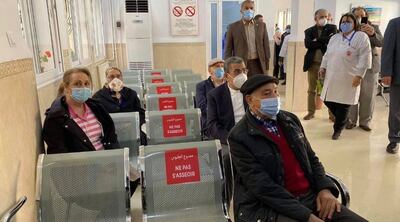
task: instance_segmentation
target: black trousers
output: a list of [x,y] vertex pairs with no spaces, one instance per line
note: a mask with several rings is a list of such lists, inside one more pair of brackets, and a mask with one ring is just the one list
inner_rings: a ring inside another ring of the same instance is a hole
[[221,169],[222,171],[224,184],[223,185],[223,197],[229,207],[233,194],[233,179],[234,171],[232,170],[232,166],[231,159],[229,151],[229,146],[225,144],[222,144],[222,148],[223,149],[219,150],[219,155],[221,163]]
[[324,103],[329,109],[335,117],[334,130],[334,132],[341,132],[345,126],[347,122],[348,118],[349,108],[350,110],[350,105],[333,102],[325,101]]
[[[350,210],[344,206],[341,207],[341,212],[339,213],[335,212],[333,215],[331,220],[324,220],[327,222],[368,222],[368,221]],[[318,212],[316,210],[316,195],[312,193],[310,194],[300,198],[300,202],[308,208],[313,210],[314,215],[318,216]],[[278,215],[275,222],[299,222],[283,215],[278,214]]]

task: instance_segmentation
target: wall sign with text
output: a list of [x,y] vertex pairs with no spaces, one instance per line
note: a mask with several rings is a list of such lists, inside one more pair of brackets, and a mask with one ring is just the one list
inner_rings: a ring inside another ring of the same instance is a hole
[[197,0],[170,0],[170,20],[171,28],[170,26],[171,35],[176,36],[190,36],[199,35],[199,21],[198,14],[199,12],[198,7]]

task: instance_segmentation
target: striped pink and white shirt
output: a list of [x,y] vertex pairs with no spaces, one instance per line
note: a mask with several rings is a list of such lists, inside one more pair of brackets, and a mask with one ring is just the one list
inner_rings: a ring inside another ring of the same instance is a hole
[[89,139],[96,150],[105,150],[101,141],[102,133],[102,127],[100,122],[99,122],[94,114],[90,108],[85,103],[84,105],[84,116],[79,116],[69,105],[69,111],[72,118],[79,126]]

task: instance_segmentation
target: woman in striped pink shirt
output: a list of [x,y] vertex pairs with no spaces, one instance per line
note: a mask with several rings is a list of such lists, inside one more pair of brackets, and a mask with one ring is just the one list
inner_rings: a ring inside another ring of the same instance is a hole
[[46,112],[46,117],[43,128],[43,137],[47,145],[47,153],[62,153],[88,151],[95,151],[99,150],[119,148],[119,146],[113,122],[107,111],[97,102],[91,99],[92,91],[92,81],[90,72],[85,68],[74,68],[64,72],[63,81],[59,90],[59,97],[53,102],[51,106]]

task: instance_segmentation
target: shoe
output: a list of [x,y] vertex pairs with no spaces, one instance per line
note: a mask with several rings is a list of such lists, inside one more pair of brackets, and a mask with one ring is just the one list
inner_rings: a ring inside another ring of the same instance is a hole
[[306,120],[310,120],[314,118],[315,118],[315,115],[313,113],[309,113],[302,119]]
[[356,124],[349,122],[348,122],[346,126],[346,129],[350,130],[356,127]]
[[341,132],[334,132],[332,136],[332,140],[338,140],[341,134]]
[[282,85],[286,85],[286,80],[285,80],[280,84]]
[[365,131],[370,132],[372,129],[368,126],[360,125],[359,127]]
[[392,154],[394,154],[398,153],[399,148],[398,143],[394,142],[390,142],[387,147],[386,152]]

